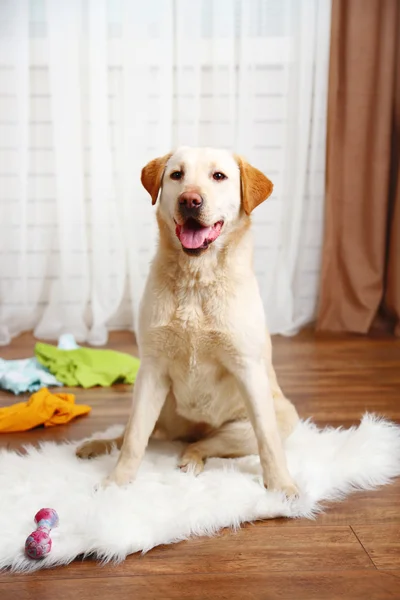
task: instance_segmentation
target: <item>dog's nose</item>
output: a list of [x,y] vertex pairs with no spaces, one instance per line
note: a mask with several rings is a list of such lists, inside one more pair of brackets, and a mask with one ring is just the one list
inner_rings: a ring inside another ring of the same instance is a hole
[[179,202],[180,206],[185,207],[189,209],[198,209],[202,206],[203,202],[203,198],[199,194],[195,192],[183,192],[179,197]]

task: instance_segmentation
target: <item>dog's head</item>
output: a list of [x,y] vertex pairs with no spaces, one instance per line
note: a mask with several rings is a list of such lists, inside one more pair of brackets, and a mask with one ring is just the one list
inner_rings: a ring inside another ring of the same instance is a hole
[[175,242],[186,254],[197,256],[205,252],[214,242],[214,247],[222,248],[227,235],[239,226],[240,221],[271,194],[273,186],[266,176],[243,159],[222,149],[181,147],[176,152],[153,160],[143,168],[141,182],[152,198],[152,203],[155,204],[160,194],[159,216],[168,228]]

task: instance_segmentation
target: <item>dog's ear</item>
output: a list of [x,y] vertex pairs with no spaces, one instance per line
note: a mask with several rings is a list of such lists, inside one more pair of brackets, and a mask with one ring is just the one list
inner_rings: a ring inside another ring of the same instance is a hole
[[172,152],[164,156],[154,159],[147,164],[142,170],[141,175],[141,180],[142,184],[151,197],[153,206],[156,203],[162,181],[163,176],[167,161],[171,158]]
[[234,156],[237,162],[240,170],[241,188],[241,199],[243,208],[247,215],[248,215],[260,204],[269,197],[273,189],[273,184],[263,173],[251,165],[240,156]]

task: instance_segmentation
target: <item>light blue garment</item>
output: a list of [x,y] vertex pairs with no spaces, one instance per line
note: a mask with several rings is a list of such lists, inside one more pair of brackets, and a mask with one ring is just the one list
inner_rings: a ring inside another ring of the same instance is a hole
[[58,343],[58,347],[59,349],[68,350],[74,350],[79,349],[79,346],[78,346],[74,337],[72,334],[66,333],[67,334],[62,334],[59,338]]
[[[62,383],[34,358],[17,360],[8,360],[0,359],[0,388],[10,391],[17,395],[24,392],[35,392],[44,387],[57,386],[62,386]],[[73,335],[67,333],[60,336],[58,343],[58,348],[65,350],[74,350],[79,348]]]
[[19,360],[8,360],[0,359],[0,387],[4,389],[12,392],[17,395],[24,392],[34,392],[44,387],[57,386],[62,386],[62,383],[58,381],[55,377],[34,358],[30,358]]

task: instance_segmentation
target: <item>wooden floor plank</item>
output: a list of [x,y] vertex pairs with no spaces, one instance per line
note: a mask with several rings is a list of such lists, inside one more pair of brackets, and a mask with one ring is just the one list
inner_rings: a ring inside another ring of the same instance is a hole
[[[385,570],[400,569],[400,523],[394,523],[390,525],[374,524],[372,525],[358,525],[353,527],[354,532],[375,565],[379,569]],[[399,599],[400,597],[400,587],[399,589]]]
[[0,599],[5,600],[109,600],[122,598],[144,600],[328,600],[399,600],[399,580],[387,573],[374,570],[370,571],[323,572],[315,573],[302,572],[284,573],[253,574],[249,576],[246,572],[225,575],[217,574],[194,574],[190,573],[174,575],[121,577],[120,578],[64,579],[52,580],[45,577],[41,580],[4,583],[0,583]]

